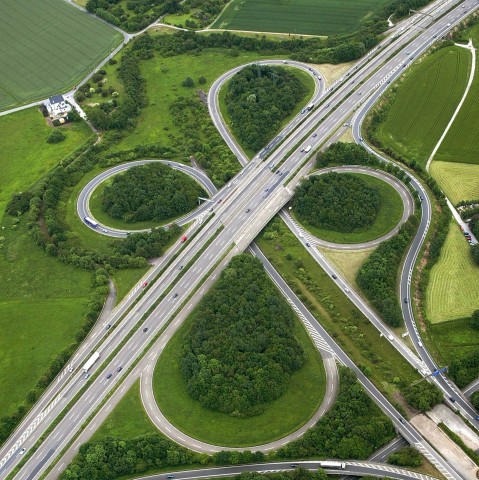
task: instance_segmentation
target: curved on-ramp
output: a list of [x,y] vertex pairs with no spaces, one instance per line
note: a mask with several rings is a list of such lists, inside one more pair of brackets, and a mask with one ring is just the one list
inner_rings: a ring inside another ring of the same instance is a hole
[[407,187],[399,180],[389,173],[362,166],[338,166],[340,167],[325,168],[312,173],[311,175],[321,175],[332,172],[347,173],[359,173],[372,176],[381,180],[387,183],[398,192],[403,203],[403,213],[401,218],[397,225],[387,233],[371,241],[358,243],[337,243],[324,240],[314,235],[296,221],[292,217],[286,209],[282,211],[287,215],[291,222],[310,244],[314,246],[326,247],[331,249],[342,250],[355,250],[368,249],[376,246],[395,235],[398,231],[400,227],[409,217],[414,211],[414,201],[411,193]]

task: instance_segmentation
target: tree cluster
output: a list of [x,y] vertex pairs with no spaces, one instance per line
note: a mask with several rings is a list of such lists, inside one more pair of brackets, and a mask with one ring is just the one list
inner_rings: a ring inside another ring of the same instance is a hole
[[295,191],[292,201],[294,211],[300,220],[317,227],[342,232],[353,232],[363,230],[372,225],[376,218],[380,208],[381,198],[377,188],[369,186],[361,179],[353,175],[345,173],[330,173],[318,176],[312,176],[302,181]]
[[475,409],[479,412],[479,391],[477,391],[473,393],[471,397],[471,402]]
[[282,120],[292,113],[295,107],[306,95],[307,89],[293,73],[283,68],[263,65],[252,65],[244,68],[233,77],[228,84],[225,100],[228,112],[231,118],[231,128],[239,140],[252,150],[258,151],[269,142],[280,128]]
[[443,395],[437,386],[426,381],[419,382],[420,383],[410,386],[406,389],[405,396],[406,399],[411,406],[422,412],[425,412],[431,409],[436,405],[442,402]]
[[300,458],[316,456],[324,458],[359,459],[365,459],[395,436],[394,426],[389,418],[381,412],[357,381],[353,373],[345,367],[340,367],[340,384],[337,398],[331,410],[318,420],[318,422],[299,439],[292,442],[277,451],[278,458]]
[[293,335],[294,314],[267,276],[260,261],[246,253],[233,258],[211,291],[204,297],[194,314],[193,323],[184,343],[181,364],[181,370],[186,380],[189,394],[207,408],[224,412],[233,416],[246,417],[261,413],[268,403],[282,395],[287,388],[291,374],[302,366],[304,359],[302,347]]
[[415,448],[411,447],[405,447],[391,454],[390,454],[387,461],[391,464],[394,465],[406,467],[418,467],[422,465],[422,459],[421,455]]
[[411,216],[394,237],[381,243],[375,251],[371,254],[358,271],[356,279],[360,287],[365,293],[373,305],[379,312],[384,321],[389,325],[393,327],[400,327],[403,323],[402,312],[397,297],[397,280],[399,268],[407,248],[415,233],[418,224],[418,220],[416,216]]
[[210,25],[223,9],[229,0],[186,0],[180,3],[180,12],[183,14],[189,14],[193,8],[194,10],[191,16],[193,20],[186,20],[184,27],[194,29],[202,28]]
[[126,11],[120,3],[120,0],[88,0],[85,7],[88,11],[97,15],[113,25],[118,26],[129,32],[135,32],[143,29],[165,14],[177,12],[180,9],[178,0],[128,0],[126,3]]
[[153,258],[161,256],[173,239],[178,237],[181,232],[181,228],[175,224],[167,228],[163,227],[153,228],[150,232],[136,233],[129,234],[125,240],[119,243],[114,243],[113,248],[115,253],[122,256],[127,256],[143,258]]
[[131,223],[153,220],[160,221],[179,216],[192,210],[198,205],[198,197],[206,197],[207,193],[198,183],[185,174],[159,163],[154,163],[135,167],[120,175],[115,176],[111,184],[104,189],[102,200],[102,209],[112,217]]
[[135,119],[139,114],[141,110],[147,103],[145,82],[141,74],[139,65],[140,59],[133,48],[130,50],[126,50],[121,59],[120,65],[118,69],[118,74],[124,86],[124,94],[120,103],[115,99],[102,103],[98,106],[94,107],[86,107],[88,118],[95,127],[101,130],[122,130],[135,125]]
[[78,454],[69,466],[60,476],[61,480],[111,480],[127,475],[134,475],[155,469],[200,463],[201,455],[193,452],[158,434],[150,434],[128,439],[116,439],[109,437],[99,442],[88,442],[81,445]]
[[60,130],[53,130],[48,136],[46,142],[50,144],[55,144],[63,141],[67,138],[64,132]]
[[194,158],[206,172],[216,186],[222,186],[232,178],[240,169],[240,163],[221,137],[213,123],[206,107],[196,95],[188,98],[181,97],[172,102],[170,109],[175,126],[179,129],[180,136],[169,135],[180,159],[186,161]]
[[457,357],[452,360],[448,369],[448,374],[457,386],[462,389],[474,380],[478,378],[479,374],[479,348],[466,356],[461,358]]

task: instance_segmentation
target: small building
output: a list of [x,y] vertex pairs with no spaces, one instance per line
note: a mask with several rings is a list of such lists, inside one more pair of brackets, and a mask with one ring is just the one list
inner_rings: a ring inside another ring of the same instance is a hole
[[56,95],[49,98],[45,105],[47,109],[49,116],[53,119],[57,119],[66,116],[70,112],[72,108],[70,104],[66,102],[62,95]]

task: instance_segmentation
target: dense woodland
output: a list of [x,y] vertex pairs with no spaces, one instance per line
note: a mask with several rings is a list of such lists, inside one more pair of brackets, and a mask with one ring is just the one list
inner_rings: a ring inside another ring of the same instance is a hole
[[305,433],[301,438],[290,443],[276,452],[279,458],[302,458],[316,456],[322,458],[359,459],[365,459],[390,440],[396,435],[392,422],[374,403],[361,386],[352,372],[348,369],[340,367],[340,383],[338,395],[334,404],[330,411],[320,418],[316,425]]
[[365,181],[353,175],[345,173],[329,173],[318,176],[311,176],[301,182],[295,191],[292,201],[293,209],[299,220],[316,227],[343,232],[353,232],[363,230],[373,224],[379,211],[381,199],[378,189],[367,185]]
[[423,461],[421,454],[413,447],[405,447],[389,455],[388,459],[388,463],[399,466],[406,467],[418,467],[422,465]]
[[479,349],[462,358],[455,358],[451,363],[448,369],[448,374],[459,388],[463,388],[473,381],[478,378],[479,374]]
[[438,404],[442,402],[443,398],[443,394],[436,385],[425,381],[419,383],[408,387],[405,394],[405,398],[411,406],[422,412],[428,411]]
[[243,69],[235,75],[228,84],[225,100],[231,120],[231,128],[239,140],[250,149],[258,151],[268,143],[280,129],[282,121],[293,112],[295,107],[306,95],[307,89],[294,73],[281,67],[274,67],[263,65],[252,65]]
[[233,416],[246,417],[261,413],[269,402],[283,394],[288,385],[290,375],[301,367],[304,361],[302,347],[293,335],[294,313],[267,276],[260,261],[249,255],[243,254],[234,257],[213,288],[206,294],[193,315],[193,323],[184,343],[181,364],[181,370],[187,382],[189,394],[207,408],[224,412]]
[[152,23],[162,15],[169,13],[176,13],[179,9],[179,4],[178,0],[127,0],[125,9],[120,3],[120,0],[89,0],[86,4],[86,8],[89,12],[94,13],[108,22],[125,30],[131,32],[139,31]]
[[374,307],[378,310],[381,316],[386,323],[393,327],[400,327],[403,323],[403,319],[401,309],[397,297],[397,281],[399,269],[406,250],[416,231],[418,220],[416,216],[411,216],[401,227],[398,233],[392,238],[381,243],[373,253],[371,254],[358,271],[356,279],[359,286],[364,291]]
[[198,204],[198,197],[206,197],[207,193],[197,182],[184,173],[176,170],[160,163],[154,163],[135,167],[120,175],[115,176],[111,184],[105,187],[102,199],[102,209],[112,217],[131,223],[153,220],[160,221],[180,216],[194,209]]

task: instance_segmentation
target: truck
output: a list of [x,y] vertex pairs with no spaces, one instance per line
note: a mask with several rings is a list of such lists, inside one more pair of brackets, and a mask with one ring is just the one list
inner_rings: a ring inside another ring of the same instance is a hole
[[88,371],[99,358],[100,356],[99,351],[95,352],[92,355],[83,366],[83,372],[85,373],[89,372]]
[[185,235],[184,234],[181,238],[181,243],[185,243],[187,240],[187,236]]
[[304,151],[307,153],[312,149],[312,146],[310,145],[308,145],[305,149]]
[[344,462],[330,461],[320,461],[319,463],[321,468],[334,469],[344,469],[346,468],[346,464]]
[[314,103],[311,103],[306,107],[308,111],[311,111],[314,107],[315,106]]
[[84,219],[85,222],[94,228],[97,228],[99,224],[88,216],[85,216]]

